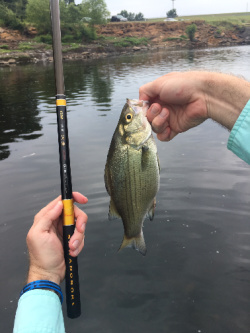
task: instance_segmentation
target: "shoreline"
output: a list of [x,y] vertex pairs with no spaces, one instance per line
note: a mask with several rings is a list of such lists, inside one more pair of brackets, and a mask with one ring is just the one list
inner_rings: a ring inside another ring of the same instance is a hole
[[[73,49],[68,46],[63,45],[63,61],[78,60],[85,60],[98,59],[140,52],[157,51],[165,49],[177,50],[178,49],[190,49],[231,46],[244,45],[250,45],[250,26],[240,27],[234,25],[232,29],[221,31],[216,27],[208,24],[203,21],[196,21],[192,22],[158,22],[154,23],[140,22],[131,22],[110,24],[102,25],[97,27],[97,34],[99,38],[91,43],[85,43],[78,46],[77,49]],[[48,45],[40,43],[39,42],[33,50],[25,49],[21,51],[17,49],[20,42],[32,43],[34,36],[24,36],[17,32],[9,30],[5,28],[0,28],[0,44],[9,46],[10,50],[0,54],[0,66],[12,66],[21,64],[53,62],[53,53],[52,48],[48,49]],[[119,39],[128,37],[133,38],[138,38],[142,36],[148,38],[148,44],[128,47],[117,46],[113,43],[107,41],[107,38]],[[186,26],[194,22],[197,26],[197,31],[195,35],[195,40],[192,42],[184,38]]]

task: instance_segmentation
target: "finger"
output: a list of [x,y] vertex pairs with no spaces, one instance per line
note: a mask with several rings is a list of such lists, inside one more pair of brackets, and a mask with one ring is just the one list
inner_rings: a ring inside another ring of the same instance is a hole
[[78,243],[78,240],[75,241],[75,244],[77,241],[77,246],[75,247],[71,246],[73,247],[70,247],[69,252],[70,255],[74,257],[78,256],[79,254],[82,250],[84,246],[84,236],[81,242],[82,243]]
[[[36,215],[35,219],[38,218],[38,219],[42,217],[43,216],[61,200],[61,196],[58,196],[57,198],[50,202],[47,206],[40,210],[38,214]],[[78,192],[73,192],[73,197],[74,201],[80,203],[80,204],[84,204],[88,202],[88,200],[85,196]]]
[[76,228],[78,231],[79,232],[84,233],[85,231],[86,225],[88,218],[87,214],[81,210],[81,209],[76,206],[74,206],[74,212],[76,221],[75,222]]
[[63,209],[63,204],[61,200],[57,202],[55,206],[46,212],[41,218],[36,220],[36,223],[34,223],[35,226],[40,228],[42,232],[43,231],[49,231],[54,221],[55,221],[61,216]]
[[82,242],[84,238],[87,220],[88,218],[87,216],[82,210],[75,206],[74,209],[74,211],[76,219],[76,227],[74,233],[71,238],[69,242],[69,247],[73,252],[77,251],[77,248],[80,252],[79,247]]
[[157,138],[161,141],[169,141],[170,139],[170,131],[171,133],[170,127],[168,127],[160,133],[157,134]]
[[149,122],[152,122],[155,117],[160,114],[160,113],[162,109],[161,105],[156,103],[155,103],[151,105],[147,112],[147,118]]
[[88,202],[88,198],[81,194],[82,193],[76,192],[71,193],[73,194],[73,198],[75,202],[82,204],[86,204]]
[[163,108],[159,114],[154,118],[152,122],[152,126],[153,130],[157,133],[160,133],[164,131],[169,125],[168,121],[169,117],[169,111],[165,108]]

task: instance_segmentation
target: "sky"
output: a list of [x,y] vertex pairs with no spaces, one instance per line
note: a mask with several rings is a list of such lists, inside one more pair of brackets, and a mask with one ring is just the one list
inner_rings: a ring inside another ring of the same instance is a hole
[[[179,16],[207,14],[229,13],[234,12],[244,12],[248,11],[250,15],[250,0],[174,0],[174,6]],[[104,0],[111,15],[116,15],[122,10],[127,10],[128,12],[132,12],[136,14],[142,12],[145,18],[150,18],[165,17],[167,12],[173,8],[173,0]],[[81,3],[81,0],[75,0],[75,3]]]

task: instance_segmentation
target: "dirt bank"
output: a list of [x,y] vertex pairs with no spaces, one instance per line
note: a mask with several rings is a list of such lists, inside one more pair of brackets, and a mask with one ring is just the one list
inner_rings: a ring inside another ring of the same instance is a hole
[[[237,26],[232,26],[231,30],[225,30],[208,24],[203,21],[197,21],[193,22],[187,21],[180,22],[137,22],[111,23],[97,27],[97,33],[99,38],[91,44],[84,43],[74,51],[65,45],[63,48],[63,57],[65,60],[80,59],[90,59],[122,54],[126,53],[165,48],[186,48],[213,47],[250,44],[250,26],[241,27]],[[0,28],[0,40],[1,50],[6,49],[4,53],[0,53],[0,65],[13,65],[19,63],[38,62],[52,61],[52,50],[48,48],[45,44],[32,44],[32,49],[27,49],[20,50],[20,42],[31,43],[36,34],[35,30],[30,30],[28,34],[23,35],[16,31]],[[123,47],[114,45],[114,40],[119,40],[124,37],[134,37],[138,38],[145,37],[148,39],[148,44],[143,46]],[[194,22],[197,25],[197,29],[194,42],[190,42],[186,37],[185,31],[187,26]],[[112,37],[111,39],[104,37]]]

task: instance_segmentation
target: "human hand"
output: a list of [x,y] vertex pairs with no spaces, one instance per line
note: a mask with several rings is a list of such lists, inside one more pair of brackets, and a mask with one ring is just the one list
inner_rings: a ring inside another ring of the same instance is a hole
[[[59,196],[45,207],[35,216],[33,224],[29,231],[26,239],[29,252],[30,264],[27,283],[37,280],[49,280],[58,284],[63,281],[65,274],[65,263],[63,245],[62,241],[63,237],[63,223],[62,218],[63,204],[60,196]],[[80,209],[76,206],[74,206],[74,212],[76,220],[75,224],[76,226],[74,233],[69,242],[70,255],[74,257],[80,253],[84,245],[84,236],[87,220],[87,215]],[[78,192],[73,192],[73,197],[74,201],[83,204],[87,203],[88,199]]]
[[208,111],[206,101],[206,95],[202,88],[201,82],[202,80],[202,72],[177,72],[173,73],[167,74],[153,81],[142,86],[139,91],[139,100],[148,100],[150,104],[150,107],[147,112],[147,117],[157,135],[158,139],[162,141],[168,141],[174,138],[178,134],[198,125],[208,118]]

